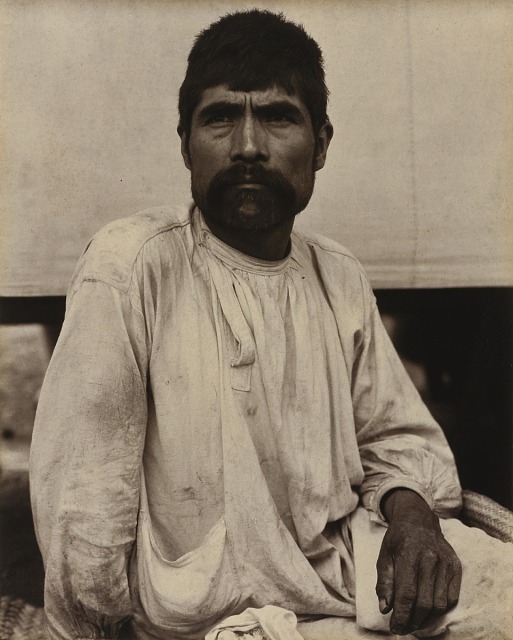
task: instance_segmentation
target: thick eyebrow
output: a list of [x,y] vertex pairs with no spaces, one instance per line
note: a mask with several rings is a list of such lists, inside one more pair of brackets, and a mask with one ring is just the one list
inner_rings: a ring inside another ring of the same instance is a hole
[[267,103],[254,106],[253,110],[256,115],[267,117],[270,116],[281,116],[290,118],[300,122],[304,121],[304,116],[299,108],[287,100],[277,100]]
[[222,115],[230,117],[240,115],[244,113],[244,105],[238,102],[218,101],[207,105],[200,110],[197,117],[201,121],[205,121],[210,118]]
[[[279,116],[289,117],[300,122],[304,121],[304,116],[299,108],[287,100],[277,100],[254,106],[252,111],[259,117]],[[239,102],[233,102],[222,100],[207,105],[200,110],[198,114],[198,120],[204,122],[213,117],[220,116],[235,117],[243,114],[245,108],[243,104]]]

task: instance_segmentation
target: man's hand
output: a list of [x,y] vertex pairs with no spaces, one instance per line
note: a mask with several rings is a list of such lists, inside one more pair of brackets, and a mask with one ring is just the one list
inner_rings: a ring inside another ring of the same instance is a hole
[[381,504],[382,510],[389,523],[389,527],[384,537],[377,563],[378,580],[376,588],[381,612],[386,613],[393,609],[389,630],[398,635],[408,634],[433,622],[434,618],[443,614],[457,604],[461,582],[461,564],[454,551],[442,534],[438,518],[419,495],[407,489],[396,489],[385,495]]

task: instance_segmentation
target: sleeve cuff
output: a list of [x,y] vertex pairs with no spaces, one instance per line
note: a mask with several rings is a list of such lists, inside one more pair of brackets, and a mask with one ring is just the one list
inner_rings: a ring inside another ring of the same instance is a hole
[[393,489],[400,488],[412,490],[425,500],[431,509],[435,508],[432,496],[418,483],[407,478],[391,478],[381,484],[378,488],[366,495],[362,498],[365,508],[370,511],[370,519],[374,522],[387,525],[388,523],[381,510],[381,501],[386,493]]

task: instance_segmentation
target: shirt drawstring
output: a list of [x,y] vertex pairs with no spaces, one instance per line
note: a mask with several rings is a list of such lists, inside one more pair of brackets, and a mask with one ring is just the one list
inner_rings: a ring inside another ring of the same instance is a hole
[[235,367],[253,364],[255,361],[255,343],[249,326],[242,312],[233,287],[226,274],[226,269],[221,269],[216,260],[213,260],[210,265],[211,282],[213,287],[212,296],[212,302],[215,307],[217,297],[221,306],[222,312],[238,344],[238,356],[230,361],[230,366]]

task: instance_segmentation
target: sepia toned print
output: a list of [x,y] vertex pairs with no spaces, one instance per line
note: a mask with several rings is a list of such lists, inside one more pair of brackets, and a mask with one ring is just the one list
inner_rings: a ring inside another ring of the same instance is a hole
[[[5,16],[33,34],[49,66],[39,74],[63,89],[61,103],[36,77],[22,90],[56,106],[64,125],[50,142],[58,120],[31,105],[33,130],[20,138],[36,140],[37,172],[21,149],[7,175],[14,203],[28,207],[27,225],[9,223],[2,280],[7,298],[66,294],[66,316],[42,387],[31,444],[30,473],[32,512],[45,572],[44,619],[37,633],[50,638],[117,637],[150,638],[372,638],[383,634],[462,638],[511,637],[512,536],[507,533],[508,510],[501,511],[506,529],[469,529],[473,496],[462,492],[448,438],[422,399],[435,398],[431,369],[399,358],[387,333],[397,337],[397,320],[378,312],[379,288],[509,286],[511,269],[507,169],[511,160],[504,136],[508,126],[498,99],[488,137],[465,125],[491,105],[484,91],[455,123],[449,113],[473,89],[454,56],[447,65],[457,82],[449,88],[439,61],[427,70],[427,50],[451,36],[441,17],[454,16],[452,36],[473,31],[468,20],[442,2],[427,11],[419,3],[320,3],[316,9],[295,2],[255,9],[224,3],[187,10],[179,3],[95,4],[82,8],[70,1],[59,8],[9,3]],[[487,30],[486,70],[508,47],[498,17],[513,18],[505,3],[483,9],[478,1],[471,6]],[[171,39],[161,20],[184,17],[181,38]],[[346,31],[341,41],[325,20],[329,9]],[[60,243],[60,256],[51,254],[48,244],[53,226]],[[373,62],[383,73],[370,82],[363,72]],[[152,32],[156,41],[142,39],[144,55],[136,56],[136,41]],[[432,87],[445,91],[443,103],[433,103]],[[509,83],[499,63],[493,73],[504,78],[498,97]],[[378,16],[398,39],[384,38]],[[86,30],[73,41],[79,14]],[[36,217],[33,204],[39,192],[42,207]],[[442,384],[453,384],[451,374],[441,373]],[[173,53],[167,74],[161,60]],[[477,210],[486,193],[488,209]],[[387,77],[386,101],[379,97]]]

